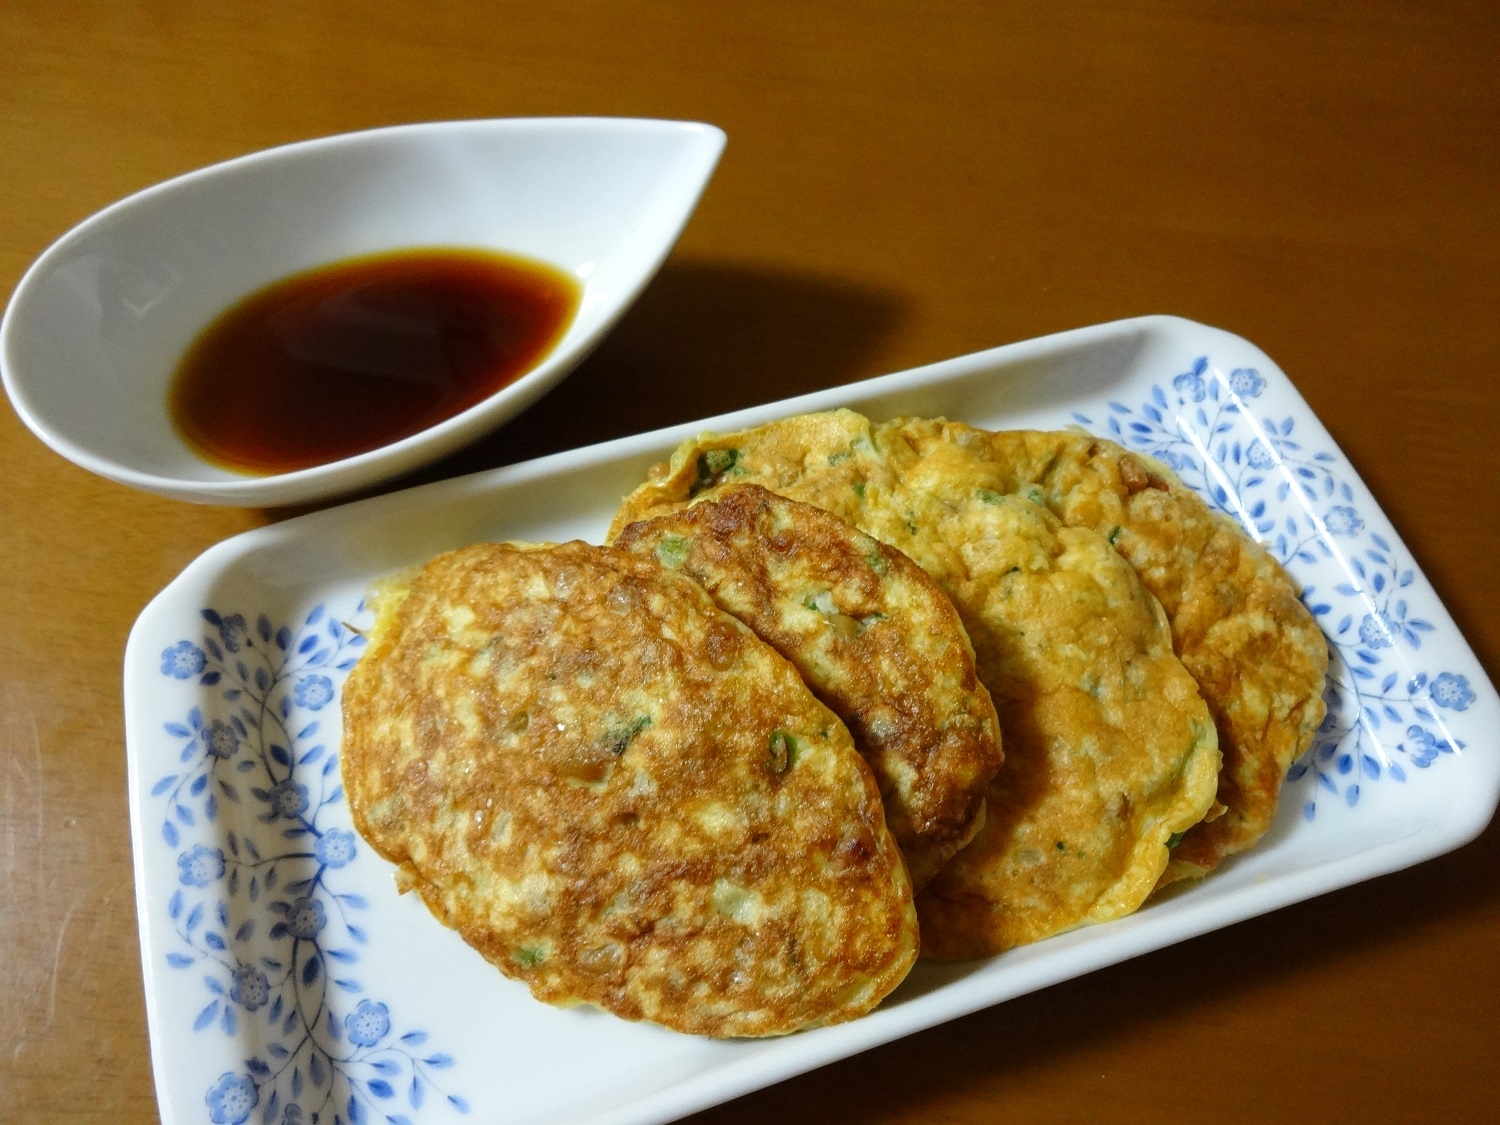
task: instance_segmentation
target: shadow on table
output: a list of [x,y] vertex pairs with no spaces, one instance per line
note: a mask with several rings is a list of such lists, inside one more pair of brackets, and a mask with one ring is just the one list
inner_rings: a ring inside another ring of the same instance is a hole
[[669,263],[601,345],[570,377],[527,412],[466,450],[432,467],[430,479],[440,479],[779,399],[879,373],[870,369],[870,360],[900,320],[901,308],[892,296],[816,276],[720,262],[690,261]]
[[527,411],[466,449],[405,477],[360,494],[321,504],[265,510],[268,523],[351,500],[458,476],[883,374],[876,357],[907,314],[899,295],[824,276],[753,264],[699,259],[670,260],[596,350],[571,375]]

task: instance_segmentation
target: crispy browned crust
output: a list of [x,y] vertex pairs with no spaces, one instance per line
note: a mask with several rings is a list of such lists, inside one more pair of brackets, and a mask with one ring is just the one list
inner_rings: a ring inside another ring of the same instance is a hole
[[560,546],[476,545],[434,559],[400,592],[387,591],[371,646],[345,686],[343,772],[356,827],[375,849],[401,868],[435,914],[505,973],[551,1003],[589,1002],[622,1016],[716,1037],[773,1035],[860,1016],[897,985],[917,956],[911,887],[884,819],[874,781],[841,723],[809,693],[793,668],[687,579],[623,551],[571,542]]
[[706,502],[624,527],[615,545],[673,566],[702,585],[720,607],[740,619],[796,666],[816,695],[845,721],[876,777],[885,805],[888,825],[907,860],[914,886],[920,890],[948,858],[971,839],[983,814],[985,788],[1001,764],[998,722],[989,694],[977,679],[973,650],[956,610],[938,587],[912,560],[819,508],[789,500],[756,485],[727,486]]
[[1108,534],[1168,614],[1178,655],[1197,681],[1218,727],[1223,760],[1217,800],[1226,811],[1190,830],[1176,848],[1161,885],[1202,874],[1261,839],[1274,818],[1281,784],[1291,763],[1308,748],[1325,713],[1323,695],[1328,664],[1327,643],[1299,596],[1297,586],[1278,563],[1228,519],[1215,513],[1165,466],[1086,433],[1018,431],[992,434],[989,441],[995,460],[1005,466],[1011,487],[1039,486],[1047,504],[1066,524]]
[[1037,499],[1003,491],[983,432],[939,423],[875,425],[849,410],[794,417],[742,433],[704,436],[684,444],[623,505],[615,527],[749,481],[827,510],[908,556],[932,576],[957,608],[976,650],[978,670],[1000,713],[1007,763],[988,788],[986,822],[973,842],[956,854],[919,897],[925,951],[941,957],[977,957],[1084,924],[1126,915],[1148,896],[1168,862],[1168,840],[1198,822],[1212,805],[1219,762],[1214,724],[1191,678],[1173,653],[1166,617],[1131,569],[1097,532],[1063,526]]

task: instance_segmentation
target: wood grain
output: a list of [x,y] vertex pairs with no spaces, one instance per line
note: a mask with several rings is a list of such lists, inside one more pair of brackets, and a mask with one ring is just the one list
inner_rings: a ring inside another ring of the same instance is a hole
[[[595,0],[568,3],[95,4],[11,0],[0,15],[0,284],[8,290],[47,243],[100,206],[160,179],[264,146],[351,129],[435,118],[587,113],[696,118],[724,126],[731,140],[720,170],[666,269],[600,350],[549,398],[498,433],[419,477],[434,479],[1119,316],[1166,311],[1219,325],[1255,340],[1288,372],[1377,495],[1488,668],[1500,659],[1500,548],[1493,451],[1500,438],[1500,66],[1500,13],[1490,4],[1116,2],[993,5],[799,2],[698,6]],[[1500,830],[1449,856],[1000,1006],[704,1113],[700,1120],[814,1122],[1491,1120],[1500,1066]],[[0,828],[0,1121],[154,1120],[130,869],[120,691],[123,640],[140,607],[206,546],[288,512],[197,508],[99,481],[52,454],[0,409]]]

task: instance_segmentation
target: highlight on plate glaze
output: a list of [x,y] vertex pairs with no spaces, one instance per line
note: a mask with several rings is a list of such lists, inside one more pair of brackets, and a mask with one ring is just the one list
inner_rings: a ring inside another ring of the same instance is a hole
[[1200,355],[1167,386],[1153,385],[1149,399],[1135,407],[1112,401],[1100,422],[1075,411],[1073,420],[1165,463],[1211,505],[1239,523],[1303,584],[1302,597],[1331,644],[1326,717],[1311,748],[1288,772],[1288,783],[1303,783],[1302,815],[1313,821],[1320,798],[1337,797],[1351,809],[1359,802],[1362,783],[1407,781],[1407,765],[1421,770],[1466,746],[1449,732],[1443,711],[1465,711],[1475,697],[1466,676],[1448,671],[1430,672],[1414,666],[1423,639],[1435,626],[1415,613],[1402,592],[1415,580],[1415,569],[1362,514],[1340,457],[1330,450],[1303,448],[1295,416],[1255,418],[1250,404],[1268,387],[1265,377],[1252,367],[1221,371]]
[[161,674],[175,680],[193,680],[215,702],[208,717],[198,705],[163,729],[176,743],[177,768],[153,783],[150,796],[160,801],[162,843],[175,854],[178,882],[166,909],[178,942],[165,961],[174,970],[201,974],[205,1002],[191,1020],[196,1034],[221,1033],[264,1048],[208,1084],[204,1097],[209,1122],[236,1125],[252,1118],[270,1125],[409,1123],[431,1094],[461,1114],[470,1111],[466,1100],[442,1087],[436,1073],[454,1065],[451,1055],[427,1048],[428,1033],[418,1028],[398,1032],[390,1005],[367,994],[356,973],[370,933],[360,918],[368,900],[341,887],[341,877],[364,849],[351,827],[339,782],[337,750],[320,741],[321,712],[336,705],[339,684],[357,659],[365,638],[319,604],[295,630],[258,615],[252,632],[244,615],[202,610],[208,629],[198,642],[183,639],[161,652]]

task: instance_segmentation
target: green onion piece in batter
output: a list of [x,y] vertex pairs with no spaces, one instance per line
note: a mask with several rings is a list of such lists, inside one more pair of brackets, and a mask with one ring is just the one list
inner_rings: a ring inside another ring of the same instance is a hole
[[769,764],[772,772],[781,775],[786,773],[795,763],[797,748],[796,740],[784,730],[776,730],[771,735],[769,741]]
[[674,535],[663,536],[657,545],[656,554],[660,562],[666,567],[675,569],[681,566],[686,560],[691,550],[691,540],[685,537]]
[[1186,830],[1174,833],[1169,836],[1166,845],[1168,849],[1172,849],[1178,846],[1182,841],[1186,834]]
[[513,959],[519,964],[526,968],[534,967],[542,963],[546,958],[546,953],[542,947],[534,945],[524,945],[517,948],[512,955]]
[[811,611],[827,614],[833,614],[838,612],[836,604],[830,591],[825,590],[807,597],[803,602],[803,607]]
[[692,491],[694,493],[718,483],[720,478],[735,467],[739,458],[739,449],[717,449],[705,451],[697,458],[697,481]]
[[615,730],[606,739],[610,752],[617,757],[624,753],[630,744],[639,733],[651,725],[653,719],[648,715],[642,715],[627,727]]

